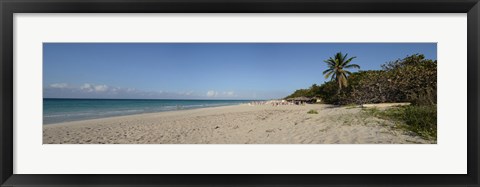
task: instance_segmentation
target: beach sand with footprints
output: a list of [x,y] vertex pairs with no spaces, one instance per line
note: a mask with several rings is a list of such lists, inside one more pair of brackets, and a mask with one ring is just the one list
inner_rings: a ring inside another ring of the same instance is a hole
[[[50,144],[399,144],[436,143],[425,139],[396,127],[393,122],[377,118],[369,115],[360,108],[350,107],[337,107],[332,105],[318,104],[276,106],[266,105],[260,105],[252,106],[245,104],[240,105],[184,110],[123,116],[52,124],[43,126],[43,144]],[[311,110],[316,110],[319,114],[307,114]]]

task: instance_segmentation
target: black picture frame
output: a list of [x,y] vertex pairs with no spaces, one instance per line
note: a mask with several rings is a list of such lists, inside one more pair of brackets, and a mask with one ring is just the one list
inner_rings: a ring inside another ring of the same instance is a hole
[[[85,185],[106,186],[188,186],[192,185],[203,186],[371,186],[475,186],[479,186],[479,135],[478,120],[480,116],[478,113],[479,99],[478,85],[479,81],[479,31],[480,5],[479,0],[99,0],[95,1],[87,0],[0,0],[1,40],[0,54],[1,58],[0,95],[1,110],[0,117],[0,157],[0,183],[4,186],[81,186]],[[14,13],[468,13],[468,84],[468,149],[467,153],[468,173],[463,175],[459,174],[453,175],[448,174],[440,175],[433,174],[419,175],[408,174],[400,175],[376,175],[372,174],[360,175],[222,175],[99,175],[92,174],[74,175],[51,174],[45,175],[21,174],[13,174],[13,97],[13,49],[13,17]]]

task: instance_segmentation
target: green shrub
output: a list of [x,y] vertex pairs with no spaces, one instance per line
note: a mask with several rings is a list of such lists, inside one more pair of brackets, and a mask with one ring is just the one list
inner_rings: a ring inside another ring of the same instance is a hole
[[382,111],[375,108],[366,110],[370,114],[377,117],[385,119],[393,120],[401,123],[403,128],[417,134],[423,138],[429,140],[437,140],[437,109],[436,105],[424,106],[416,106],[412,105],[410,106],[396,107],[387,109]]
[[310,110],[306,113],[311,114],[318,114],[318,111],[316,110],[312,110],[314,109]]
[[414,132],[427,139],[436,139],[437,135],[437,109],[435,104],[431,106],[411,106],[405,108],[405,114],[403,118],[406,124],[408,129]]

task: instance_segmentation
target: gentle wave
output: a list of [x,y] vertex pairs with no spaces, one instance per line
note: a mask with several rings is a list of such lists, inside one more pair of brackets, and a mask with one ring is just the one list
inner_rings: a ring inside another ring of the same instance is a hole
[[98,99],[44,99],[44,111],[43,120],[44,124],[49,124],[72,121],[109,117],[127,115],[147,113],[181,110],[213,107],[233,105],[250,102],[252,101],[240,100],[120,100]]

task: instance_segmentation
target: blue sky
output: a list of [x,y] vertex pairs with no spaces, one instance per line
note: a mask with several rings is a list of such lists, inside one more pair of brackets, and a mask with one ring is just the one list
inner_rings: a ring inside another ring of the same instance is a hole
[[324,61],[338,52],[348,53],[348,55],[357,57],[352,63],[360,65],[362,70],[380,69],[381,64],[418,53],[425,54],[426,58],[433,59],[437,58],[435,43],[44,43],[43,48],[43,85],[45,98],[97,98],[162,99],[268,99],[285,97],[297,89],[306,88],[315,83],[320,85],[325,81],[322,73],[327,67]]

